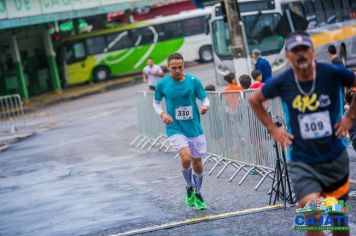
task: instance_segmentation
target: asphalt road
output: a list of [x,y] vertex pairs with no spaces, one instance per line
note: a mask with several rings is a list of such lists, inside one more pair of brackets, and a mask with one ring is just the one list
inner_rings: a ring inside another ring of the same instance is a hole
[[[36,112],[28,122],[34,124],[53,124],[51,129],[15,144],[0,154],[0,235],[59,235],[111,235],[153,226],[211,215],[264,207],[268,205],[270,181],[266,181],[256,192],[253,188],[260,179],[255,175],[250,175],[242,185],[238,185],[239,176],[231,183],[227,181],[235,169],[229,168],[220,178],[216,178],[217,170],[211,177],[206,174],[212,166],[211,162],[206,165],[205,178],[202,192],[209,207],[207,211],[198,211],[184,206],[184,182],[181,176],[179,161],[174,159],[175,152],[166,154],[156,151],[146,152],[128,145],[138,133],[136,123],[135,91],[145,89],[143,84],[128,86],[115,90],[56,105]],[[295,208],[289,206],[286,211],[281,209],[248,214],[212,221],[208,221],[147,233],[142,235],[303,235],[293,230]],[[204,85],[215,82],[212,63],[188,68],[187,71],[201,78]],[[352,210],[350,214],[351,227],[356,230],[356,210]],[[355,162],[351,162],[351,178],[356,180]],[[352,196],[349,203],[355,206],[356,198]],[[356,191],[356,185],[351,186]]]

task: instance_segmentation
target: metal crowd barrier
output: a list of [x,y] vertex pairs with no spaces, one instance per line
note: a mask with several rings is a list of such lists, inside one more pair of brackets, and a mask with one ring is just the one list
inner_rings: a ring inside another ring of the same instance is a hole
[[21,98],[18,94],[13,95],[1,96],[0,97],[0,133],[12,133],[10,134],[16,133],[19,129],[25,125],[25,122],[23,106]]
[[[274,147],[275,142],[255,115],[248,103],[247,98],[255,91],[251,90],[247,90],[243,92],[236,91],[218,92],[208,92],[208,97],[210,101],[210,105],[208,113],[200,118],[208,146],[208,155],[203,164],[207,162],[212,162],[213,166],[209,172],[210,176],[216,169],[220,169],[216,176],[220,177],[229,166],[236,168],[233,174],[229,179],[230,182],[235,179],[238,174],[242,172],[243,176],[238,183],[241,184],[247,179],[252,171],[261,177],[254,189],[257,190],[267,178],[274,179],[274,171],[276,167],[276,150]],[[149,144],[148,151],[155,147],[161,150],[165,148],[166,153],[170,148],[168,140],[164,134],[164,125],[159,116],[154,111],[152,106],[153,98],[153,93],[149,92],[138,92],[137,95],[138,120],[139,136],[135,138],[131,144],[143,149]],[[266,101],[265,107],[271,116],[283,120],[284,116],[282,110],[280,99]]]
[[[167,138],[165,135],[165,126],[161,119],[155,112],[152,105],[154,96],[154,92],[138,91],[136,94],[136,100],[137,114],[139,135],[129,144],[132,146],[134,145],[138,148],[143,149],[147,147],[147,151],[149,151],[155,147],[166,152],[170,151],[170,146]],[[161,107],[165,107],[164,101]]]

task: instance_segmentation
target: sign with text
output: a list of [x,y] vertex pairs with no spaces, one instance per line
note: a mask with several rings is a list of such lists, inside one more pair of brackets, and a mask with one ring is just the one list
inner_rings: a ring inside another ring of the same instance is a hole
[[[131,6],[128,4],[141,4],[146,2],[146,1],[132,0],[0,0],[0,19],[6,19],[19,18],[31,16],[47,14],[51,13],[66,12],[76,10],[81,10],[99,7],[103,7],[115,4],[127,4],[127,8]],[[149,5],[152,1],[147,1]]]

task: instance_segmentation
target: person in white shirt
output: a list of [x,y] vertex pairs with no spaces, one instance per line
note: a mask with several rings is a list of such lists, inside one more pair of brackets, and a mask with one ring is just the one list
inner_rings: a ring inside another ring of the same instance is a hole
[[154,64],[154,62],[152,58],[148,58],[147,62],[147,66],[143,69],[143,73],[142,78],[143,76],[143,82],[148,84],[150,91],[155,91],[155,88],[158,81],[162,78],[164,74],[160,66]]

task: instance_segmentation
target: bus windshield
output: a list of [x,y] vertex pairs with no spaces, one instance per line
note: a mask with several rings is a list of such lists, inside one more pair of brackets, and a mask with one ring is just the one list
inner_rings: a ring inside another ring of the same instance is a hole
[[[281,18],[281,15],[276,13],[270,13],[268,14],[263,14],[243,16],[243,19],[246,31],[246,35],[250,52],[254,49],[259,49],[263,55],[268,55],[276,53],[280,51],[283,46],[284,41],[284,37],[278,32],[277,26]],[[213,22],[212,26],[213,28],[213,41],[215,52],[219,57],[230,57],[232,56],[229,31],[227,23],[221,19]]]

